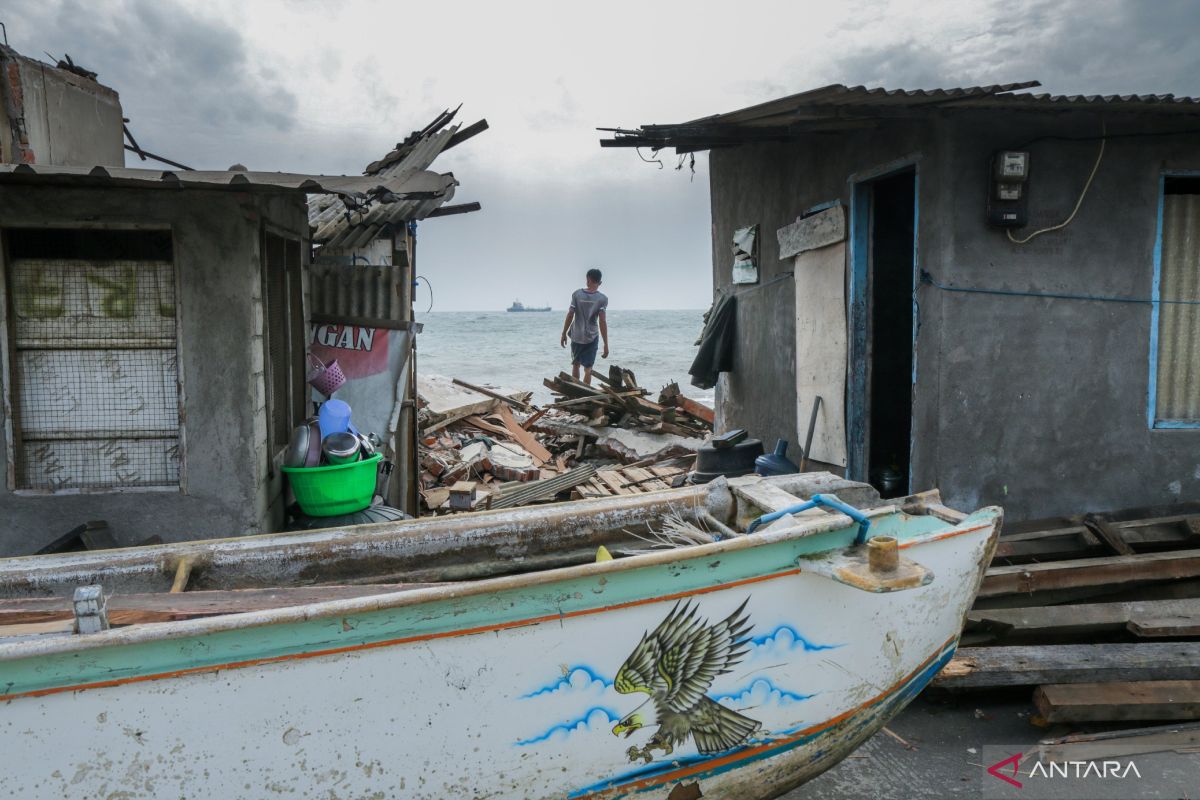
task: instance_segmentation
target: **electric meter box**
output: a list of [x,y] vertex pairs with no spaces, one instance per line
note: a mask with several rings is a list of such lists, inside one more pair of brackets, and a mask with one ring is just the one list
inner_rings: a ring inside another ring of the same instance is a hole
[[1023,227],[1028,223],[1027,202],[1030,155],[1027,151],[999,151],[993,156],[986,208],[986,214],[989,224],[1000,227]]

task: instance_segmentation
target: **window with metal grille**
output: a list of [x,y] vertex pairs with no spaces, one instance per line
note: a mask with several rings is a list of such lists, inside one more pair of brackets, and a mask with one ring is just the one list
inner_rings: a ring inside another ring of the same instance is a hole
[[293,428],[307,416],[307,396],[305,378],[305,324],[303,311],[302,262],[302,243],[296,239],[288,239],[267,231],[263,238],[264,305],[267,397],[269,447],[272,455],[287,445]]
[[109,491],[180,486],[180,428],[176,314],[176,281],[170,231],[91,229],[9,229],[4,232],[9,293],[12,430],[12,484],[15,489]]

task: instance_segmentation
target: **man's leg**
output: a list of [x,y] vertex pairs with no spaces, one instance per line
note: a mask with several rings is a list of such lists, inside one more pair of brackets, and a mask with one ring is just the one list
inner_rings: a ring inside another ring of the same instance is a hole
[[[572,377],[577,380],[579,379],[580,375],[580,365],[577,361],[572,363]],[[588,373],[590,377],[590,370]]]
[[578,363],[582,365],[584,369],[584,383],[590,385],[596,353],[597,353],[598,340],[594,340],[590,344],[581,346],[578,359]]

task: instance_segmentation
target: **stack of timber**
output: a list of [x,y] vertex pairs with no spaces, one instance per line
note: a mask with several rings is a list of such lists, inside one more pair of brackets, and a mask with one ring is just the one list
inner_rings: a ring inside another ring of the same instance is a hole
[[617,466],[598,470],[593,478],[587,482],[577,486],[572,494],[572,499],[587,499],[623,495],[638,494],[681,486],[688,472],[684,467],[658,466],[639,467],[633,466]]
[[1200,504],[1152,513],[1142,510],[1101,516],[1089,514],[1073,520],[1026,524],[1002,534],[973,609],[967,614],[961,648],[933,684],[952,690],[1031,685],[1039,715],[1048,723],[1117,723],[1129,721],[1200,720]]
[[675,382],[662,389],[657,402],[650,400],[648,391],[639,386],[632,371],[613,365],[607,375],[595,371],[596,386],[583,383],[564,372],[543,382],[558,398],[550,407],[585,415],[589,425],[597,427],[610,426],[691,438],[702,437],[712,432],[714,417],[713,410],[683,395]]

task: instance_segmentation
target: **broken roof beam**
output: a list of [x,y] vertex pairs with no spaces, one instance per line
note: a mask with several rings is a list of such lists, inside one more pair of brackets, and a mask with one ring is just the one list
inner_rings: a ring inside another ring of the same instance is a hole
[[442,149],[442,153],[452,148],[483,132],[489,128],[489,124],[486,119],[482,119],[471,125],[460,129],[452,135],[447,143]]
[[481,210],[481,204],[478,202],[470,202],[468,203],[442,206],[426,215],[426,218],[432,218],[462,214]]

